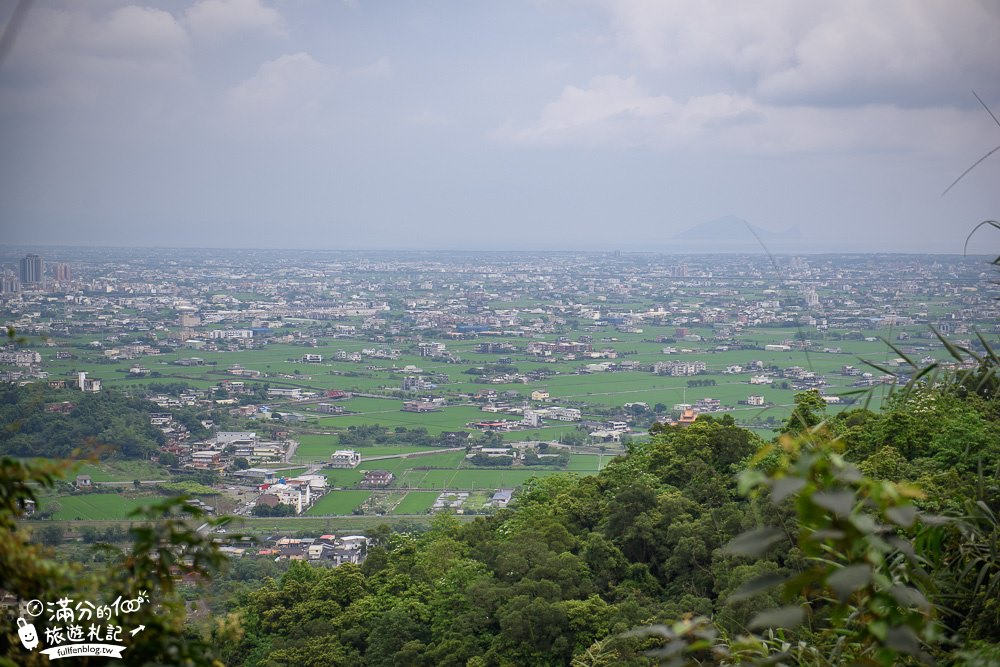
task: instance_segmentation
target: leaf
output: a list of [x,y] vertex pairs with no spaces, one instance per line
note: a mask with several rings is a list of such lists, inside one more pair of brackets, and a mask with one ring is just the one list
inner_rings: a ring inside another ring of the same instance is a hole
[[665,625],[660,624],[656,625],[644,626],[632,629],[622,634],[623,637],[639,637],[658,636],[668,640],[672,640],[676,637],[675,633]]
[[886,375],[892,376],[898,378],[898,374],[892,370],[879,365],[874,362],[868,361],[864,359],[860,359],[861,362],[881,372]]
[[957,361],[961,363],[964,359],[958,347],[953,344],[949,341],[932,326],[931,325],[931,330],[942,344],[950,355]]
[[929,611],[931,606],[929,602],[922,592],[912,587],[897,585],[890,588],[889,593],[901,606],[908,607],[918,607],[925,611]]
[[[974,329],[975,334],[985,350],[987,355],[994,365],[1000,365],[1000,357],[993,351],[992,347],[979,331]],[[1000,225],[997,225],[998,229],[1000,229]]]
[[909,655],[914,655],[919,652],[919,641],[914,631],[909,626],[897,626],[893,627],[889,627],[886,633],[885,642],[886,646],[901,653]]
[[927,496],[920,488],[914,485],[905,483],[896,483],[896,489],[902,497],[913,499],[923,499]]
[[760,484],[766,481],[767,477],[761,470],[749,469],[741,473],[738,480],[738,494],[745,495],[751,490]]
[[792,605],[769,610],[756,614],[751,620],[748,626],[749,629],[753,630],[765,628],[793,628],[799,625],[804,621],[805,613],[801,607],[796,605]]
[[760,448],[752,458],[749,464],[751,466],[755,466],[766,458],[774,449],[774,444],[769,444]]
[[952,520],[947,517],[925,513],[920,513],[919,518],[922,523],[931,526],[941,526],[949,524]]
[[889,544],[905,555],[909,559],[913,561],[917,559],[916,552],[910,541],[896,536],[890,536],[885,539]]
[[727,598],[732,602],[743,600],[752,597],[781,583],[788,579],[785,575],[777,573],[768,573],[750,580],[742,585]]
[[755,557],[759,557],[784,537],[784,533],[774,528],[764,527],[745,532],[731,540],[724,548],[727,553]]
[[837,471],[835,475],[838,481],[849,483],[859,482],[863,477],[859,469],[854,465],[850,463],[845,463],[841,469]]
[[807,484],[806,480],[796,477],[783,477],[778,479],[773,483],[771,497],[773,503],[778,504],[786,498],[802,489]]
[[839,569],[827,578],[827,583],[842,603],[847,601],[853,592],[866,586],[871,582],[872,574],[871,566],[864,564],[856,564]]
[[881,338],[882,342],[892,349],[892,350],[910,366],[915,369],[919,368],[917,364],[912,361],[909,356],[904,353],[896,346],[885,338]]
[[821,491],[814,494],[811,499],[813,503],[838,515],[843,516],[849,515],[853,509],[855,497],[853,493],[849,491]]
[[907,528],[913,525],[917,516],[917,509],[912,505],[901,505],[903,506],[893,507],[885,511],[885,515],[889,520],[898,525]]
[[845,532],[837,529],[821,529],[811,532],[806,539],[813,541],[830,540],[839,540],[845,538]]

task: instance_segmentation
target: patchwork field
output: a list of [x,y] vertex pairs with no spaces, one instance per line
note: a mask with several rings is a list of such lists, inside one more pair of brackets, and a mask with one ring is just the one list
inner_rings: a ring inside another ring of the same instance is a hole
[[73,469],[67,475],[67,479],[71,481],[78,475],[90,475],[93,482],[130,482],[137,479],[141,481],[156,480],[169,480],[171,476],[170,472],[164,467],[145,461],[112,461],[95,464],[84,463]]
[[94,493],[74,496],[65,496],[43,500],[40,506],[44,509],[47,504],[58,504],[59,509],[52,517],[57,520],[122,520],[128,517],[129,512],[139,507],[157,502],[164,498],[157,496],[127,497],[120,494],[110,493],[106,494]]
[[[297,437],[300,443],[292,460],[297,463],[328,462],[334,451],[345,448],[338,443],[336,435],[325,435],[305,434]],[[361,453],[363,459],[370,456],[382,456],[427,451],[428,447],[389,444],[370,447],[352,447]]]
[[421,514],[427,512],[432,506],[439,494],[435,491],[410,491],[403,499],[391,512],[393,514]]
[[362,490],[346,490],[342,491],[330,491],[305,513],[310,516],[348,515],[370,497],[372,491]]

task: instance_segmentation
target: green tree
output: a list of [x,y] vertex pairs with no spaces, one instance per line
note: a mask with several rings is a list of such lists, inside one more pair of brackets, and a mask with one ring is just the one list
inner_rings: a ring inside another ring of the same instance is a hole
[[826,403],[817,389],[795,394],[793,411],[782,427],[782,433],[796,434],[815,427],[825,419],[826,414]]

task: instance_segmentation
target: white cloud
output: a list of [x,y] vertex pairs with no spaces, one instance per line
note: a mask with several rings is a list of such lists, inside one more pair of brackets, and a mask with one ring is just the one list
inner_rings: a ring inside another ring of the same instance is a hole
[[634,57],[641,66],[673,74],[700,75],[711,74],[727,78],[736,89],[776,102],[794,104],[803,102],[836,105],[892,102],[911,105],[954,98],[956,90],[992,85],[1000,71],[995,44],[1000,28],[1000,5],[989,0],[944,3],[933,0],[828,0],[824,2],[802,2],[794,0],[761,0],[735,3],[725,0],[595,0],[607,11],[616,44]]
[[371,63],[351,69],[346,72],[349,76],[360,78],[384,78],[392,75],[392,65],[388,58],[384,56]]
[[936,153],[968,150],[982,140],[977,112],[946,108],[905,109],[892,105],[867,105],[863,107],[822,107],[775,105],[760,102],[749,96],[720,93],[695,96],[683,101],[649,92],[634,79],[600,75],[584,87],[566,86],[557,100],[546,105],[536,121],[524,124],[509,123],[496,132],[500,139],[522,144],[553,145],[573,144],[615,148],[645,146],[661,149],[709,150],[745,155],[776,155],[815,152],[881,152]]
[[240,117],[258,117],[276,114],[291,114],[297,116],[318,111],[322,101],[330,92],[333,80],[332,71],[304,51],[280,56],[261,65],[255,75],[227,91],[226,99],[229,110]]
[[594,77],[584,86],[568,85],[529,122],[509,122],[496,132],[502,140],[539,145],[569,144],[612,147],[648,146],[663,149],[703,149],[733,153],[774,155],[815,152],[904,152],[910,154],[967,154],[982,144],[983,114],[967,91],[971,88],[987,89],[1000,79],[1000,65],[993,45],[1000,30],[1000,5],[985,0],[948,4],[927,0],[832,0],[803,3],[797,0],[759,0],[751,3],[720,0],[590,0],[608,12],[608,31],[618,59],[604,70],[627,69],[633,76],[605,75]]
[[223,39],[237,34],[255,32],[283,37],[288,34],[283,17],[278,11],[265,5],[259,0],[199,0],[184,13],[185,21],[196,36],[207,39]]
[[660,133],[659,129],[677,110],[677,105],[669,97],[652,95],[636,83],[634,78],[624,79],[613,75],[593,78],[588,87],[566,86],[558,99],[544,107],[537,121],[519,128],[509,124],[499,132],[501,136],[518,142],[542,144],[576,142],[594,145],[628,145],[647,142]]
[[[1000,74],[995,41],[1000,31],[1000,12],[974,2],[955,4],[906,1],[869,3],[847,2],[837,5],[838,11],[813,25],[797,39],[792,60],[787,66],[764,74],[759,83],[759,94],[775,101],[808,101],[837,104],[895,100],[903,104],[924,105],[938,103],[969,88],[992,85]],[[972,100],[964,98],[951,103],[964,103]]]
[[9,76],[5,97],[8,104],[28,110],[39,106],[93,104],[117,92],[127,91],[129,87],[155,85],[167,80],[185,80],[191,75],[188,55],[189,39],[183,28],[170,13],[158,9],[128,5],[96,18],[82,11],[35,8],[29,14],[17,43],[5,67]]

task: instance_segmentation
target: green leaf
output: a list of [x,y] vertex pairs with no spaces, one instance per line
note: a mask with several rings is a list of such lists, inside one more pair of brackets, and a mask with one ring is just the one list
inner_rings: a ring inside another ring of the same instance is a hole
[[953,344],[949,341],[932,326],[931,325],[931,330],[942,344],[950,355],[957,361],[961,363],[964,359],[958,347]]
[[784,538],[784,533],[774,528],[764,527],[745,532],[731,540],[724,548],[726,552],[737,555],[743,555],[753,557],[759,557],[776,543]]
[[769,610],[756,614],[751,620],[748,626],[751,630],[766,628],[793,628],[799,625],[804,621],[805,613],[801,607],[796,605],[792,605]]
[[778,504],[786,498],[802,489],[807,484],[806,480],[796,477],[783,477],[778,479],[773,483],[771,496],[774,503]]
[[777,573],[768,573],[747,582],[740,586],[734,593],[729,596],[728,600],[732,602],[743,600],[754,596],[762,592],[780,584],[787,580],[787,576]]
[[922,592],[912,587],[898,585],[890,587],[889,593],[901,606],[908,607],[918,607],[925,611],[929,611],[931,606],[929,602]]
[[892,522],[900,526],[908,528],[914,524],[917,516],[917,509],[912,505],[902,505],[904,506],[894,507],[886,510],[885,515]]
[[884,641],[888,630],[888,625],[886,621],[882,620],[875,620],[868,624],[868,629],[871,634],[881,641]]
[[741,473],[738,480],[738,494],[745,495],[751,490],[762,483],[766,481],[767,477],[761,470],[749,469]]
[[866,586],[870,583],[872,576],[872,568],[866,564],[856,564],[839,569],[827,578],[827,583],[842,603],[847,601],[853,592]]
[[843,516],[849,515],[853,509],[855,497],[853,493],[849,491],[819,491],[812,495],[811,499],[813,503],[838,515]]
[[905,555],[909,560],[913,561],[917,558],[915,549],[910,541],[896,536],[889,536],[885,539],[890,545]]
[[850,463],[845,463],[841,469],[837,471],[835,476],[837,480],[846,483],[852,483],[859,482],[863,477],[860,470],[854,465]]
[[920,513],[919,518],[922,523],[931,526],[941,526],[949,524],[951,521],[948,517],[924,513]]
[[909,655],[914,655],[919,652],[919,641],[917,636],[913,630],[907,626],[897,626],[888,628],[885,639],[886,646],[901,653]]
[[850,517],[850,523],[861,532],[867,534],[871,534],[876,532],[879,530],[879,526],[868,514],[857,514]]
[[839,540],[845,538],[845,532],[837,529],[821,529],[812,532],[807,537],[807,539],[812,541],[833,540]]

